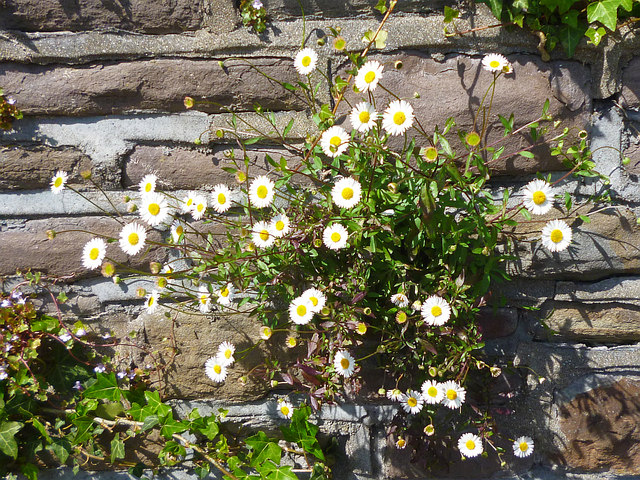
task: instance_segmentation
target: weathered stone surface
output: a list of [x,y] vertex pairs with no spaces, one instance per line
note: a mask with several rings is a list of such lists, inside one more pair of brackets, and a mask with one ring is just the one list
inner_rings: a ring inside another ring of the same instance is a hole
[[518,325],[518,314],[516,308],[499,308],[496,310],[487,307],[482,309],[478,315],[477,319],[479,332],[482,332],[483,338],[488,339],[500,338],[508,336],[514,333]]
[[[27,221],[22,229],[0,230],[0,275],[14,275],[17,269],[25,270],[29,268],[59,276],[75,275],[76,277],[100,275],[100,269],[88,270],[82,264],[82,248],[94,235],[103,235],[117,238],[122,227],[114,219],[102,217],[86,218],[62,218]],[[141,253],[133,257],[127,257],[115,242],[107,246],[107,259],[120,263],[128,262],[132,267],[147,270],[149,261],[162,261],[158,253],[152,253],[145,256]],[[58,234],[53,240],[48,240],[46,230],[61,232],[65,230],[77,230]],[[150,239],[160,241],[159,235],[153,234]]]
[[622,86],[620,98],[620,103],[623,107],[630,108],[636,108],[640,107],[640,56],[635,56],[622,71]]
[[[504,129],[498,119],[497,114],[507,117],[514,112],[516,128],[539,118],[545,100],[550,99],[549,115],[563,122],[562,126],[581,130],[589,125],[591,109],[589,69],[576,62],[543,62],[533,57],[513,55],[508,58],[513,62],[513,74],[501,77],[497,82],[487,130],[487,144],[506,145],[506,155],[532,144],[528,139],[528,128],[524,136],[519,135],[502,140]],[[429,134],[437,124],[442,129],[448,117],[455,117],[457,127],[469,131],[473,129],[474,116],[482,98],[493,80],[493,76],[481,68],[481,59],[451,54],[441,61],[431,58],[426,54],[410,51],[404,53],[373,57],[384,63],[385,67],[380,83],[411,104],[417,119]],[[528,159],[518,155],[491,163],[494,174],[518,174],[565,169],[557,158],[549,156],[549,147],[541,145],[532,150],[536,155],[536,159]],[[378,89],[376,93],[378,110],[384,110],[389,96]],[[400,60],[404,64],[400,70],[393,68],[394,62]],[[452,144],[455,149],[462,148],[456,136]],[[364,97],[350,94],[349,98],[354,102]],[[413,98],[416,92],[421,98]],[[481,130],[479,122],[475,128]],[[342,113],[347,113],[345,105]],[[422,145],[427,140],[419,140]]]
[[557,282],[555,294],[553,298],[558,301],[593,304],[608,303],[613,303],[640,306],[640,277],[630,276],[609,278],[596,282],[587,283],[585,282]]
[[[267,12],[276,18],[284,18],[294,16],[301,16],[301,6],[306,16],[335,17],[339,17],[361,15],[380,15],[374,8],[376,3],[368,0],[349,0],[341,2],[337,2],[333,0],[304,0],[301,2],[294,0],[263,0]],[[441,12],[447,3],[441,0],[405,0],[398,3],[394,11],[399,12],[415,12],[426,13]]]
[[51,179],[58,170],[63,170],[69,174],[69,184],[85,182],[80,178],[80,172],[91,169],[91,160],[85,155],[73,148],[63,148],[57,149],[44,146],[30,148],[20,147],[0,147],[0,189],[4,190],[21,189],[32,189],[49,188]]
[[[288,142],[298,141],[302,139],[306,139],[309,135],[318,135],[319,131],[315,123],[311,118],[308,112],[275,112],[272,117],[275,124],[275,128],[267,119],[255,113],[247,113],[242,115],[243,120],[242,125],[238,125],[237,132],[238,138],[245,139],[253,138],[257,136],[278,139],[280,134],[286,129],[291,121],[294,121],[287,137]],[[211,142],[218,141],[216,133],[221,128],[228,139],[230,135],[228,131],[234,131],[231,114],[220,114],[211,117],[209,138]]]
[[[133,0],[125,2],[107,2],[98,0],[7,0],[0,5],[0,29],[31,31],[75,31],[105,29],[120,29],[151,33],[174,33],[190,30],[195,30],[201,27],[206,4],[205,0]],[[232,4],[232,0],[215,0],[227,4]]]
[[[237,159],[242,164],[241,158],[243,154],[241,150],[228,146],[215,146],[209,150],[180,148],[167,148],[148,146],[137,146],[126,162],[124,169],[123,183],[125,187],[135,187],[147,173],[156,173],[163,188],[174,189],[194,189],[209,188],[223,182],[233,188],[237,183],[235,175],[222,169],[226,167],[235,168],[232,160],[224,154],[232,149]],[[282,157],[286,158],[289,168],[294,168],[300,164],[299,157],[284,149],[270,148],[265,147],[256,150],[248,149],[247,154],[250,159],[249,173],[253,177],[266,174],[274,169],[266,160],[266,154],[279,163]],[[301,184],[305,178],[301,175],[292,177],[294,181],[299,180]]]
[[270,110],[299,110],[304,108],[304,102],[292,92],[283,88],[267,76],[286,82],[294,83],[299,78],[291,59],[255,58],[249,62],[242,60],[226,60],[222,69],[215,60],[163,59],[93,65],[74,68],[51,66],[8,64],[0,64],[0,82],[16,101],[26,115],[96,115],[121,113],[131,110],[144,110],[182,112],[185,108],[183,101],[186,95],[208,103],[196,105],[195,109],[213,113],[228,111],[252,111],[255,104]]

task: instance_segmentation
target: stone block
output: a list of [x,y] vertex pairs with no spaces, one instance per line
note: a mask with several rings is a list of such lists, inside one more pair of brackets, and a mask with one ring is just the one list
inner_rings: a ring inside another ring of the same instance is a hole
[[[176,33],[199,29],[203,23],[203,16],[207,2],[203,0],[133,0],[125,2],[117,2],[96,0],[7,0],[0,5],[0,29],[28,31],[75,31],[109,29],[118,29],[149,33]],[[226,5],[232,5],[232,0],[215,0]],[[231,30],[235,22],[229,22]]]
[[512,334],[516,331],[518,324],[518,311],[514,308],[499,308],[495,310],[488,307],[480,310],[477,319],[478,325],[478,329],[482,334],[483,338],[488,339],[492,339],[506,337]]
[[638,306],[640,306],[640,277],[634,276],[607,278],[597,282],[557,282],[555,294],[553,298],[557,301],[593,304],[611,303]]
[[[350,17],[358,15],[380,16],[379,12],[374,10],[375,2],[367,0],[349,0],[341,2],[336,2],[332,0],[304,0],[300,2],[293,0],[263,0],[266,9],[269,14],[276,18],[301,17],[301,7],[306,16],[331,17]],[[447,2],[440,0],[405,0],[398,3],[394,10],[396,12],[414,12],[425,13],[442,12]]]
[[622,71],[620,102],[621,105],[626,108],[636,108],[640,107],[640,55],[632,58]]
[[133,110],[181,112],[185,111],[183,100],[186,95],[207,103],[197,104],[195,109],[211,113],[234,111],[252,111],[255,104],[269,110],[302,110],[306,104],[300,98],[267,77],[272,77],[284,82],[295,83],[299,77],[290,58],[254,58],[249,60],[233,59],[226,60],[222,69],[216,60],[161,59],[115,63],[92,64],[87,66],[71,67],[7,63],[0,65],[0,82],[26,115],[96,115],[115,114]]

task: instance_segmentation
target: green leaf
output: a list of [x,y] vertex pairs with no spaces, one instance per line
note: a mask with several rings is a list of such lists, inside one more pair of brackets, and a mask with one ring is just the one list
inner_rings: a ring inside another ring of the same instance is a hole
[[387,9],[386,4],[386,0],[378,0],[377,4],[374,8],[380,12],[382,14],[386,13]]
[[114,371],[108,374],[100,373],[97,374],[97,382],[85,390],[83,393],[84,398],[94,398],[107,400],[116,402],[121,400],[121,391],[118,386],[116,377]]
[[61,464],[65,464],[70,454],[71,448],[70,442],[65,438],[60,438],[54,439],[50,447],[51,449],[58,458]]
[[31,463],[26,463],[28,464],[21,465],[20,469],[21,471],[25,476],[29,480],[37,480],[38,476],[39,468],[38,470],[37,466]]
[[589,216],[583,215],[579,215],[579,217],[583,222],[587,224],[591,223],[591,220]]
[[488,5],[496,18],[500,19],[502,18],[503,4],[502,0],[483,0],[482,3],[484,3]]
[[591,40],[587,41],[595,46],[598,46],[603,37],[606,35],[606,30],[602,27],[598,27],[597,30],[591,27],[584,34]]
[[74,445],[83,444],[94,432],[94,428],[95,428],[93,420],[89,416],[85,416],[74,419],[72,422],[77,428],[76,434],[72,441]]
[[15,438],[15,434],[22,429],[24,425],[18,422],[13,421],[9,422],[3,422],[0,426],[0,451],[16,460],[18,453],[18,447]]
[[444,23],[448,23],[452,22],[452,20],[459,17],[459,11],[451,8],[445,5],[444,10]]
[[568,25],[564,25],[558,32],[558,36],[568,56],[572,57],[578,44],[585,34],[586,28],[576,28]]
[[159,417],[163,417],[167,415],[171,411],[171,407],[162,403],[160,399],[158,391],[150,392],[152,391],[145,391],[144,394],[151,412],[152,413],[157,413]]
[[519,153],[523,157],[531,159],[535,158],[534,154],[531,152],[526,150]]
[[278,445],[270,440],[264,432],[261,431],[256,434],[246,439],[245,442],[248,446],[252,448],[254,452],[251,460],[250,465],[254,467],[263,463],[267,460],[271,460],[276,464],[280,464],[282,451]]
[[160,423],[160,421],[157,415],[150,415],[146,417],[145,416],[143,423],[142,430],[143,432],[148,430],[152,428]]
[[111,442],[111,462],[114,463],[116,459],[121,459],[125,458],[125,446],[123,441],[119,437],[115,437]]
[[617,10],[621,3],[621,0],[601,0],[603,1],[593,2],[587,6],[587,18],[590,23],[598,21],[613,32],[616,28],[617,22]]

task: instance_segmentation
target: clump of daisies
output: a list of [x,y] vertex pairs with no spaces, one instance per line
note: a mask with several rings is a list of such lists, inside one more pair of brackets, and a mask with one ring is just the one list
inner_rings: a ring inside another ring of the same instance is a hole
[[223,383],[228,375],[228,368],[235,363],[234,352],[235,354],[235,346],[231,343],[225,341],[218,346],[216,355],[209,358],[205,363],[205,374],[215,383]]

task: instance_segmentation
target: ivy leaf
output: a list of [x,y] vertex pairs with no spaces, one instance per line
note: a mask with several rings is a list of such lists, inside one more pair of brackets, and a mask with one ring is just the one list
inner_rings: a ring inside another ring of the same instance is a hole
[[444,10],[444,23],[449,23],[453,21],[453,19],[458,18],[459,16],[459,11],[451,8],[445,5]]
[[115,373],[111,372],[110,374],[98,373],[97,376],[97,382],[85,390],[84,394],[84,398],[94,398],[107,400],[117,402],[121,400],[121,391],[117,383]]
[[386,4],[386,0],[378,0],[378,2],[376,6],[374,8],[380,12],[382,14],[386,13],[387,9]]
[[589,22],[594,22],[598,21],[610,30],[614,31],[617,24],[617,10],[621,3],[621,0],[604,0],[592,3],[587,6],[587,17]]
[[261,431],[245,440],[246,444],[253,449],[254,453],[251,459],[250,465],[255,467],[264,463],[265,461],[270,460],[276,464],[280,464],[282,451],[278,445],[270,440],[264,432]]
[[559,38],[569,57],[572,57],[578,44],[584,35],[585,31],[581,28],[576,28],[569,25],[564,25],[560,30],[558,34]]
[[20,469],[24,476],[29,480],[37,480],[38,476],[39,468],[38,470],[37,466],[31,463],[28,463],[21,466]]
[[71,448],[70,442],[65,438],[60,438],[54,439],[50,447],[59,460],[62,465],[66,464],[66,462],[70,454]]
[[116,459],[123,459],[125,456],[125,448],[124,443],[119,437],[115,437],[111,442],[111,462],[114,463]]
[[0,426],[0,451],[13,458],[16,459],[18,454],[18,447],[15,438],[15,434],[22,429],[24,425],[18,422],[12,422],[3,422]]
[[597,30],[591,27],[584,34],[591,40],[587,41],[595,46],[598,46],[600,42],[605,35],[607,31],[602,27],[598,27]]

